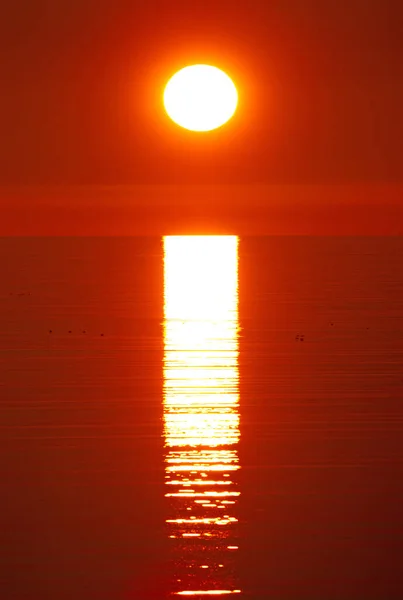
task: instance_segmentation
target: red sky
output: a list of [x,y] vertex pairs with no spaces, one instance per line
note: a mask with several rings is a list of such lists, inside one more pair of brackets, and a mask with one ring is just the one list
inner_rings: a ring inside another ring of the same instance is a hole
[[[333,0],[221,2],[120,2],[116,0],[27,0],[19,3],[8,1],[0,7],[0,72],[2,87],[0,98],[0,234],[47,233],[136,233],[145,229],[166,231],[187,226],[187,219],[196,219],[199,227],[262,232],[318,232],[397,233],[403,229],[403,51],[403,5],[389,0]],[[238,113],[230,124],[211,134],[194,134],[177,127],[165,117],[161,103],[163,85],[176,69],[193,62],[211,62],[230,72],[238,86],[241,98]]]

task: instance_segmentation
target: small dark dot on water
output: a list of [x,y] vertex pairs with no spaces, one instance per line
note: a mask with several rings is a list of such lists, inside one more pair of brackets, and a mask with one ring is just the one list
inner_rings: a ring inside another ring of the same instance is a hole
[[102,333],[99,335],[104,336],[104,334]]
[[54,332],[51,330],[49,330],[50,335],[52,333]]
[[84,334],[86,334],[86,331],[84,330],[81,332]]
[[70,330],[67,332],[70,334],[73,332]]

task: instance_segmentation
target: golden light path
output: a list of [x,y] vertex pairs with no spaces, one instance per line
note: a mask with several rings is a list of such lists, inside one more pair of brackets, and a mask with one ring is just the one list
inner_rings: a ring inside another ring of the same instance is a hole
[[237,548],[237,501],[240,494],[235,475],[240,467],[236,448],[240,437],[239,420],[238,315],[238,238],[234,236],[168,236],[163,238],[164,250],[164,416],[166,492],[169,513],[166,521],[172,543],[174,594],[186,596],[195,596],[239,594],[235,556]]

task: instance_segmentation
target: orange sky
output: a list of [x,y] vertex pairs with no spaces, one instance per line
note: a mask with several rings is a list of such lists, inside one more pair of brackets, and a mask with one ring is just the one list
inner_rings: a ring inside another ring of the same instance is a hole
[[[336,0],[284,0],[237,2],[232,0],[121,2],[109,0],[24,0],[2,4],[0,8],[0,187],[1,231],[5,233],[126,232],[170,230],[197,222],[202,227],[274,232],[378,231],[391,232],[401,229],[403,170],[403,47],[401,40],[403,5],[399,0],[351,0],[347,3]],[[200,135],[180,129],[167,118],[162,107],[162,88],[176,69],[193,62],[211,62],[227,71],[239,87],[239,108],[233,120],[215,132]],[[117,186],[108,206],[99,188]],[[368,198],[371,210],[364,208],[362,198]],[[225,186],[241,186],[237,192]]]
[[241,185],[184,185],[100,186],[3,188],[0,203],[1,212],[0,235],[159,235],[177,233],[233,233],[243,235],[269,234],[360,235],[403,235],[403,186],[395,185],[301,185],[297,186]]

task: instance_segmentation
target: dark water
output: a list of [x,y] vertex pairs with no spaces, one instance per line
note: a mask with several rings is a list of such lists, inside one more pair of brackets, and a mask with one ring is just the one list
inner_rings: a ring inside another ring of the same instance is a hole
[[[403,238],[351,238],[276,237],[239,239],[236,287],[230,276],[235,262],[220,263],[221,249],[214,249],[219,276],[191,298],[182,292],[202,267],[170,267],[178,287],[172,292],[177,313],[168,315],[166,265],[161,238],[0,238],[0,598],[22,600],[118,600],[164,598],[171,592],[240,592],[233,597],[272,600],[400,599],[403,592]],[[231,289],[222,307],[214,293]],[[202,316],[187,311],[199,306]]]

